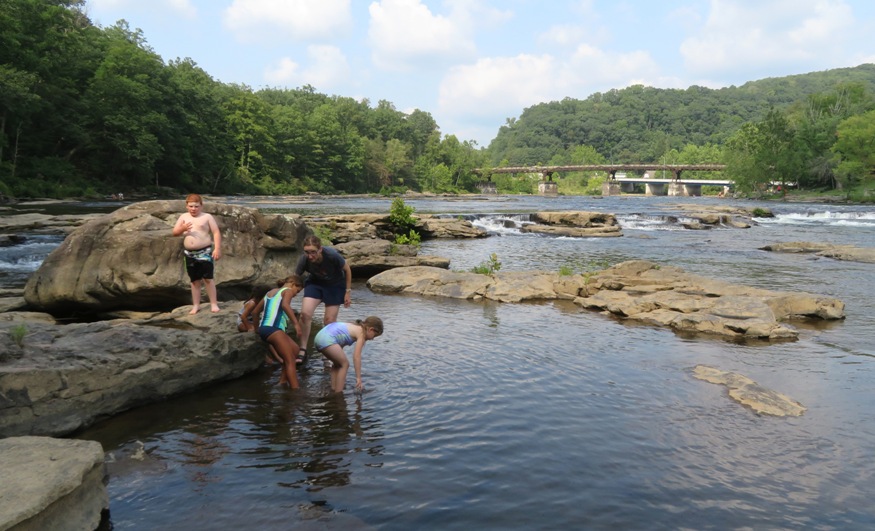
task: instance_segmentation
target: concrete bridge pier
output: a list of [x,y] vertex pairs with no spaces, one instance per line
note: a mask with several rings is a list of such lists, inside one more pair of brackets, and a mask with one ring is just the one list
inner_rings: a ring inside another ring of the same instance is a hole
[[617,183],[607,180],[602,185],[602,196],[616,196],[621,195],[621,185]]
[[558,196],[558,183],[551,180],[540,180],[538,187],[539,195],[553,197]]
[[[666,196],[666,187],[664,183],[645,183],[645,195],[650,196]],[[668,195],[672,195],[670,192]]]
[[497,194],[497,187],[495,183],[490,181],[482,181],[476,184],[481,194],[490,194],[494,195]]

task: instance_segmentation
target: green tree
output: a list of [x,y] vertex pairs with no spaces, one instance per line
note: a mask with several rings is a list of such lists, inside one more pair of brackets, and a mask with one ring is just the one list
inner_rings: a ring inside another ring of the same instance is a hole
[[849,188],[859,182],[866,182],[870,185],[875,177],[875,110],[863,114],[850,117],[839,124],[837,131],[837,139],[832,148],[833,153],[839,155],[839,162],[835,172],[840,177],[840,182]]

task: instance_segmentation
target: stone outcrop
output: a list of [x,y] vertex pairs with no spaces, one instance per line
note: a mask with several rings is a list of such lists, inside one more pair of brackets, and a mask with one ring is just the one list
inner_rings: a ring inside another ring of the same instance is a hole
[[763,387],[749,378],[740,374],[726,371],[698,364],[692,372],[695,378],[712,383],[726,386],[730,397],[737,402],[750,408],[757,413],[778,416],[800,416],[807,410],[802,404],[780,393]]
[[[53,215],[38,213],[25,213],[0,217],[0,231],[7,232],[27,232],[47,234],[70,233],[78,227],[91,220],[99,218],[103,215],[94,213],[81,215]],[[16,244],[15,240],[20,237],[8,235],[9,244]]]
[[525,225],[520,228],[520,232],[539,233],[557,236],[580,237],[615,237],[622,236],[622,231],[616,218],[613,214],[579,211],[560,211],[558,212],[538,212],[531,215],[531,219],[534,223]]
[[399,268],[383,272],[369,279],[367,284],[374,291],[386,293],[404,293],[475,300],[488,299],[505,302],[519,302],[533,300],[571,299],[583,308],[602,311],[618,317],[670,328],[678,332],[711,335],[733,339],[739,338],[769,340],[795,339],[799,333],[786,322],[798,319],[815,319],[832,320],[844,318],[844,303],[836,299],[803,293],[777,292],[732,284],[689,274],[677,267],[662,267],[647,261],[628,261],[598,272],[581,275],[562,275],[546,272],[501,272],[491,275],[451,271],[428,267]]
[[109,499],[104,481],[105,474],[104,453],[100,443],[93,441],[62,439],[43,437],[13,437],[0,440],[0,469],[2,473],[0,484],[0,529],[13,529],[17,531],[68,530],[96,530],[101,522],[102,512],[109,508]]
[[762,250],[784,253],[803,253],[814,254],[815,256],[847,261],[852,261],[866,263],[875,263],[875,249],[871,248],[863,248],[851,245],[839,245],[827,243],[798,241],[796,242],[789,242],[772,244],[759,248]]
[[759,207],[745,207],[721,205],[681,204],[668,205],[668,207],[684,211],[683,217],[689,220],[681,224],[686,228],[694,230],[708,229],[720,226],[734,228],[749,228],[755,224],[754,217],[766,218],[774,216],[770,209]]
[[[49,319],[38,320],[30,313],[25,321],[10,318],[16,313],[2,314],[5,319],[0,321],[0,336],[5,350],[0,363],[0,437],[27,435],[65,435],[87,426],[95,421],[140,405],[156,402],[210,383],[236,378],[256,369],[263,363],[265,347],[255,334],[236,332],[236,307],[215,313],[203,310],[195,315],[188,315],[189,305],[171,312],[145,316],[88,323],[56,324]],[[25,327],[20,345],[10,340],[15,326]]]
[[404,245],[396,244],[380,239],[373,239],[369,240],[361,240],[338,244],[334,246],[345,258],[350,266],[354,278],[366,278],[386,270],[399,267],[406,267],[419,265],[444,268],[449,268],[449,259],[434,256],[418,255],[418,247],[413,245]]
[[[45,260],[41,266],[29,279],[25,288],[24,297],[30,308],[57,314],[86,313],[116,308],[135,309],[168,309],[191,302],[190,282],[183,266],[182,238],[171,236],[172,227],[185,208],[184,200],[135,203],[89,221],[74,230]],[[222,257],[215,265],[220,298],[245,298],[252,285],[272,285],[278,279],[286,276],[300,254],[301,243],[308,230],[298,215],[263,215],[257,209],[206,202],[203,210],[215,216],[223,235]]]
[[[351,214],[347,215],[307,216],[302,218],[306,224],[318,233],[324,232],[330,235],[331,241],[335,244],[345,243],[358,240],[381,239],[394,241],[398,228],[391,223],[389,214]],[[424,240],[442,238],[449,239],[460,238],[480,238],[488,236],[486,231],[473,226],[469,220],[453,218],[443,218],[425,214],[414,216],[416,220],[415,229]]]

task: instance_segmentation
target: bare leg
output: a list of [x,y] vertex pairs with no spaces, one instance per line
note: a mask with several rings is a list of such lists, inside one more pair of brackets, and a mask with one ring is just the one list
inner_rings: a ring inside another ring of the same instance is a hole
[[265,363],[268,365],[282,364],[283,360],[276,350],[272,344],[267,344],[269,353],[265,355]]
[[217,301],[217,292],[216,285],[214,279],[204,279],[205,288],[211,305],[211,311],[215,313],[220,311]]
[[301,334],[299,341],[300,350],[306,350],[308,344],[310,332],[311,331],[312,319],[316,308],[321,303],[320,299],[308,297],[304,297],[302,301],[302,306],[300,314]]
[[338,316],[340,305],[327,306],[326,304],[325,308],[323,320],[323,324],[325,325],[336,322]]
[[336,392],[343,391],[349,366],[349,362],[346,355],[341,347],[336,344],[332,344],[321,351],[324,357],[330,360],[333,366],[330,370],[330,381],[332,390]]
[[276,331],[268,337],[268,342],[278,353],[283,361],[283,374],[280,380],[280,386],[287,381],[291,388],[295,389],[299,388],[295,360],[298,351],[298,347],[287,333],[280,331]]
[[192,309],[189,314],[196,314],[199,310],[200,303],[201,297],[201,280],[191,281]]

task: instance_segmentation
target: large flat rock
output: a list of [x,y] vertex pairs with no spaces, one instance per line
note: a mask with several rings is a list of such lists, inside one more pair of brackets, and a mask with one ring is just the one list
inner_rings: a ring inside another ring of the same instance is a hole
[[798,332],[787,322],[800,319],[836,320],[844,318],[844,303],[839,300],[814,294],[763,290],[693,275],[675,267],[663,267],[647,261],[629,261],[599,272],[576,275],[563,275],[547,272],[500,272],[490,275],[450,271],[429,267],[398,268],[381,273],[368,280],[368,286],[374,291],[388,293],[403,293],[474,300],[489,299],[504,302],[516,302],[559,299],[571,299],[583,308],[606,312],[617,317],[670,328],[679,332],[713,335],[735,339],[740,338],[770,340],[796,339]]
[[93,441],[61,439],[25,436],[0,439],[0,469],[2,476],[0,483],[0,530],[35,531],[94,530],[100,525],[101,513],[109,507],[109,499],[104,482],[105,470],[103,449],[100,443]]

